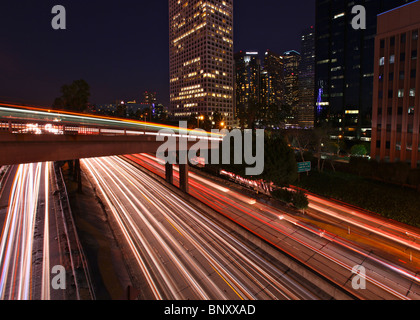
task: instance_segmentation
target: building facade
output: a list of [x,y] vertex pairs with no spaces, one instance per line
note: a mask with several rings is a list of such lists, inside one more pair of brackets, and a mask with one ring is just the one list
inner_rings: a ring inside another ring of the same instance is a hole
[[378,32],[375,42],[375,61],[373,107],[371,157],[380,160],[394,162],[408,162],[416,169],[420,164],[420,143],[419,139],[420,121],[420,42],[419,38],[420,28],[420,1],[416,1],[387,12],[378,16]]
[[[405,0],[376,0],[372,1],[362,0],[316,0],[316,23],[315,28],[316,38],[316,66],[315,93],[318,97],[316,123],[328,122],[337,131],[333,139],[341,136],[348,140],[370,141],[370,136],[372,111],[374,60],[374,47],[377,24],[377,15],[411,1]],[[353,15],[352,8],[356,5],[363,5],[366,10],[366,30],[355,30],[352,26]]]
[[300,128],[310,128],[314,127],[315,113],[315,31],[313,26],[302,32],[301,47],[301,59],[299,71],[299,94],[298,117],[298,123]]
[[[279,127],[281,123],[274,123],[270,119],[276,111],[273,110],[279,110],[284,102],[284,68],[283,57],[268,50],[264,55],[264,64],[258,52],[245,52],[241,51],[235,54],[235,100],[237,125],[243,126],[244,119],[250,120],[253,119],[256,127],[263,127],[268,125],[272,127]],[[255,112],[255,118],[252,117]]]
[[298,118],[299,96],[299,73],[300,67],[301,57],[300,53],[294,50],[284,52],[283,58],[284,58],[284,103],[291,110],[291,114],[287,120],[287,124],[291,126],[298,126]]
[[143,99],[142,103],[149,104],[151,105],[156,104],[157,100],[157,96],[156,92],[145,91],[144,93],[143,91]]
[[266,51],[264,58],[264,69],[267,73],[270,89],[268,93],[267,100],[269,104],[273,103],[279,106],[283,105],[284,97],[284,58],[280,55],[269,50]]
[[180,120],[189,118],[192,114],[212,116],[216,111],[224,116],[229,126],[234,118],[233,33],[233,0],[169,0],[170,55],[170,106],[169,110],[172,117]]
[[236,113],[239,114],[239,108],[247,105],[252,102],[257,103],[260,101],[260,97],[261,63],[258,52],[246,52],[240,51],[234,55],[235,65],[235,85]]

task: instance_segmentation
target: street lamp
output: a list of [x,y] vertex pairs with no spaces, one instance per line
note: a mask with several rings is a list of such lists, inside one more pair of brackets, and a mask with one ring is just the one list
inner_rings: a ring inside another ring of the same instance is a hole
[[197,119],[197,128],[200,128],[199,122],[200,120],[203,121],[204,120],[204,116],[198,116]]

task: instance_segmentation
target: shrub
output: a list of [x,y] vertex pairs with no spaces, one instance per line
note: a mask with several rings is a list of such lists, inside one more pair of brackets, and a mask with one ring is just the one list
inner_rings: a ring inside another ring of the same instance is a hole
[[293,199],[293,192],[286,189],[280,188],[282,189],[277,189],[272,192],[272,196],[276,199],[282,201],[286,203],[292,203]]
[[301,191],[297,191],[299,192],[294,192],[292,202],[296,209],[297,208],[299,210],[304,210],[308,208],[309,204],[308,198],[307,197],[305,193]]
[[[363,178],[355,175],[336,172],[332,172],[318,173],[314,172],[309,176],[302,176],[299,186],[319,195],[334,198],[379,214],[385,217],[393,219],[416,227],[420,227],[420,216],[419,212],[420,204],[420,198],[416,190],[388,184]],[[411,172],[418,172],[416,169]],[[418,177],[412,177],[413,180]]]
[[357,144],[359,145],[354,145],[351,149],[351,154],[354,156],[366,156],[368,152],[366,148],[363,144]]
[[307,197],[305,193],[301,191],[296,192],[287,190],[288,189],[278,189],[272,192],[272,196],[276,199],[284,202],[289,204],[293,204],[293,206],[299,210],[303,210],[308,208],[309,204],[309,202]]

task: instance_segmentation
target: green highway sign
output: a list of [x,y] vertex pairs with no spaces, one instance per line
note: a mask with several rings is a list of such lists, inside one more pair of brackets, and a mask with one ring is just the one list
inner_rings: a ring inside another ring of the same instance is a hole
[[311,162],[302,162],[298,163],[298,173],[308,172],[311,171]]

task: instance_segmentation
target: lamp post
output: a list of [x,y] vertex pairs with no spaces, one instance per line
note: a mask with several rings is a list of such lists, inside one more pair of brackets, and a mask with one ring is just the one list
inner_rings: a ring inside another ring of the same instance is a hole
[[200,124],[199,123],[201,119],[203,121],[204,120],[204,116],[198,116],[197,119],[197,128],[200,128]]

